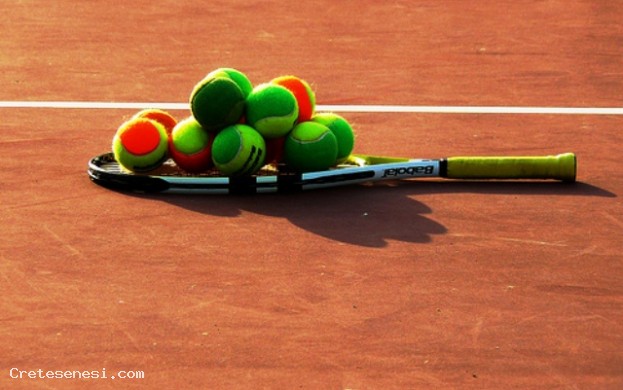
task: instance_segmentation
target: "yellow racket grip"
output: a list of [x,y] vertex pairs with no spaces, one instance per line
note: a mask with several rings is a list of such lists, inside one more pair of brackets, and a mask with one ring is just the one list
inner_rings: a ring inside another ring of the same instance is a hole
[[550,179],[571,182],[576,181],[577,160],[574,153],[564,153],[559,155],[543,156],[491,157],[450,157],[446,159],[447,167],[446,177],[456,179]]

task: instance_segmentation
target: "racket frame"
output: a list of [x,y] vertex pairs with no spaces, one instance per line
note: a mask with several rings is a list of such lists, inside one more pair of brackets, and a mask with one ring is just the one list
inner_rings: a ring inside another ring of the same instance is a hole
[[345,163],[329,170],[303,173],[280,171],[274,168],[264,169],[255,176],[229,177],[220,176],[215,171],[194,175],[188,175],[176,168],[170,159],[162,168],[148,173],[136,173],[123,170],[115,160],[112,153],[106,153],[90,159],[88,166],[88,174],[92,181],[105,187],[124,191],[145,192],[159,192],[189,194],[273,193],[278,192],[295,192],[384,180],[397,180],[419,178],[481,179],[494,180],[552,179],[571,182],[575,181],[577,161],[573,152],[550,156],[486,157],[455,157],[436,159],[414,159],[354,154]]

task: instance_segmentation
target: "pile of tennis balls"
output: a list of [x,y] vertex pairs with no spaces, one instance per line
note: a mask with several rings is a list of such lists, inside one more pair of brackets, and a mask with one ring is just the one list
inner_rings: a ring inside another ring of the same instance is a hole
[[306,81],[295,76],[281,76],[253,87],[248,77],[240,71],[232,68],[220,68],[211,72],[194,86],[190,95],[189,104],[191,115],[179,121],[168,112],[160,109],[147,108],[138,112],[118,128],[113,140],[113,151],[116,161],[125,169],[134,172],[148,172],[158,168],[170,159],[179,169],[192,174],[206,172],[215,168],[224,176],[240,176],[256,174],[262,167],[271,164],[281,170],[293,172],[305,172],[325,170],[337,165],[347,159],[354,147],[354,133],[351,124],[343,117],[334,113],[317,113],[315,93]]

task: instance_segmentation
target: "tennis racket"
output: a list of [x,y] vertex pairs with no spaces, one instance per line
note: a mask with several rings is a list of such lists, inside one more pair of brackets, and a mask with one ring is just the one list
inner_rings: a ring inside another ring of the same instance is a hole
[[574,182],[576,177],[576,156],[572,153],[547,156],[487,157],[454,157],[438,159],[415,159],[361,155],[353,155],[344,163],[329,170],[304,173],[288,172],[268,165],[255,175],[242,177],[224,177],[217,170],[192,175],[184,173],[170,160],[157,170],[145,174],[134,173],[123,170],[115,160],[112,153],[106,153],[90,159],[88,166],[88,174],[92,181],[102,186],[117,190],[152,193],[207,194],[268,193],[301,191],[384,180],[412,179],[417,178],[440,178],[470,180],[525,180],[540,179]]

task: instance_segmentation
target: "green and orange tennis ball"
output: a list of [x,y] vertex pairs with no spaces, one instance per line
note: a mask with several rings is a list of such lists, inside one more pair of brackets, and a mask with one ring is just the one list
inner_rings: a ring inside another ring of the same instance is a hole
[[135,172],[146,172],[160,167],[168,157],[168,135],[165,126],[156,121],[145,118],[137,117],[139,118],[132,118],[121,125],[117,130],[113,138],[112,147],[113,153],[116,160],[121,166],[127,170]]
[[190,173],[199,173],[207,170],[213,166],[212,157],[212,144],[214,139],[214,135],[208,132],[191,116],[179,122],[173,129],[169,138],[169,152],[171,157],[178,167]]
[[294,96],[297,102],[299,110],[297,121],[298,123],[310,120],[314,116],[315,112],[316,102],[315,93],[308,82],[296,76],[290,75],[284,75],[271,80],[271,83],[282,86],[289,90]]
[[166,128],[167,134],[170,134],[177,123],[177,119],[173,115],[166,111],[161,109],[153,108],[146,108],[136,113],[132,118],[144,118],[153,120],[161,124]]
[[283,162],[284,149],[285,143],[287,136],[282,137],[269,139],[265,139],[266,147],[266,154],[265,163],[277,165]]

